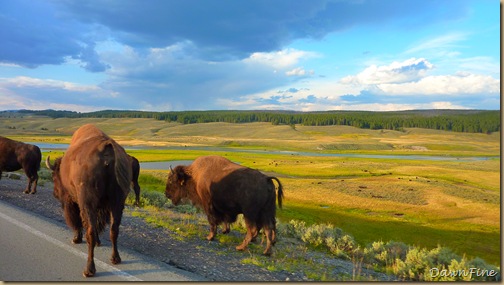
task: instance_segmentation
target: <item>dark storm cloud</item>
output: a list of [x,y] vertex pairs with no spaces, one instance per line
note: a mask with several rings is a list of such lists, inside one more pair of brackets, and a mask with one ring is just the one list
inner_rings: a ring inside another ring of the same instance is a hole
[[[305,38],[320,39],[329,33],[347,28],[357,24],[375,24],[397,19],[404,21],[405,28],[417,25],[434,24],[438,21],[460,16],[464,6],[458,0],[455,6],[453,1],[418,1],[412,10],[411,1],[382,1],[376,0],[350,1],[337,1],[321,0],[299,1],[281,0],[237,1],[233,0],[211,1],[189,0],[160,0],[142,1],[138,0],[82,1],[69,0],[45,2],[20,0],[16,1],[1,1],[0,6],[0,62],[13,63],[28,67],[35,67],[42,64],[60,64],[68,56],[84,61],[83,67],[91,71],[102,71],[109,67],[99,61],[94,49],[97,30],[106,30],[110,38],[138,49],[167,46],[184,41],[190,41],[198,48],[193,51],[201,58],[208,60],[242,59],[254,52],[266,52],[280,49],[296,39]],[[413,17],[408,16],[422,14],[427,16]]]
[[105,64],[101,63],[95,50],[95,43],[88,26],[68,18],[60,17],[58,6],[50,2],[20,0],[18,1],[1,1],[0,6],[0,62],[19,65],[24,67],[33,68],[45,64],[61,64],[69,57],[80,60],[86,70],[94,72],[104,71],[107,67]]
[[42,64],[59,64],[64,61],[64,57],[79,53],[80,47],[78,43],[78,36],[71,35],[68,25],[62,25],[53,18],[53,6],[37,1],[21,1],[1,1],[0,6],[0,62],[16,64],[32,68]]

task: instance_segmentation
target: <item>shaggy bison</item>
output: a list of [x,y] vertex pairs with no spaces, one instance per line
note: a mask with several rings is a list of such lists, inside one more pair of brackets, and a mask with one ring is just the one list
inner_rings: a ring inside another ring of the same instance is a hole
[[[258,232],[263,228],[267,242],[264,255],[270,255],[272,251],[271,247],[276,241],[276,206],[275,201],[278,196],[278,204],[281,209],[283,193],[280,181],[275,177],[266,176],[259,171],[235,164],[227,159],[219,156],[205,156],[197,158],[190,166],[176,166],[168,176],[165,194],[176,206],[183,199],[188,199],[195,205],[205,210],[210,226],[210,232],[206,239],[212,240],[216,234],[218,224],[224,223],[225,231],[229,229],[228,224],[236,221],[238,214],[243,214],[247,229],[247,233],[241,245],[237,246],[236,250],[244,250],[252,239],[257,236]],[[275,194],[275,186],[272,180],[276,180],[278,184],[278,195]]]
[[46,162],[47,166],[53,171],[52,175],[54,183],[54,196],[61,202],[65,219],[69,227],[75,231],[73,243],[82,243],[82,230],[86,228],[86,240],[88,247],[88,256],[87,265],[83,273],[85,277],[93,276],[96,271],[94,260],[94,248],[99,240],[98,236],[107,223],[111,223],[110,230],[110,237],[112,244],[112,252],[111,263],[116,264],[121,262],[117,247],[117,241],[125,200],[129,192],[132,179],[132,166],[130,158],[122,147],[95,126],[88,124],[78,129],[74,134],[70,145],[65,155],[58,158],[52,166],[48,156]]
[[38,146],[16,141],[0,136],[0,180],[2,171],[16,171],[22,168],[28,178],[28,185],[24,192],[24,193],[29,194],[27,193],[35,194],[38,180],[38,170],[40,169],[41,157],[42,159],[41,152]]

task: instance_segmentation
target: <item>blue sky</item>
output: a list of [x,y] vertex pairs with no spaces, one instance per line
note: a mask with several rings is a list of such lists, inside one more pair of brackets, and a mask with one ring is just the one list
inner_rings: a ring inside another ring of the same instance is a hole
[[298,0],[215,1],[187,0],[132,0],[88,1],[66,0],[4,0],[0,4],[0,110],[23,109],[50,109],[86,112],[106,109],[158,111],[202,110],[295,110],[299,111],[354,110],[385,111],[417,109],[500,109],[500,2],[496,0]]

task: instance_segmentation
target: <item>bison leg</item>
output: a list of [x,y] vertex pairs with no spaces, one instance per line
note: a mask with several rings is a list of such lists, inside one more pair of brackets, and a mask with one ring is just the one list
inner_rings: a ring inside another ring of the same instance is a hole
[[97,217],[95,213],[96,212],[95,208],[86,207],[84,211],[82,218],[87,219],[87,224],[86,237],[88,248],[88,252],[87,265],[83,273],[83,277],[92,277],[96,273],[96,269],[94,261],[94,249],[96,245],[96,240],[97,234],[96,230],[97,226]]
[[226,222],[224,222],[223,225],[222,233],[224,234],[228,234],[230,231],[230,224]]
[[266,248],[263,254],[267,256],[270,256],[272,252],[272,244],[274,244],[275,240],[275,230],[268,227],[265,227],[264,229],[264,233],[266,237]]
[[30,192],[30,190],[32,186],[32,180],[33,179],[29,178],[27,187],[24,191],[25,194],[29,194]]
[[80,228],[75,230],[74,231],[74,238],[72,239],[72,243],[77,244],[83,243],[82,242],[82,236],[83,238],[82,228]]
[[28,183],[27,187],[24,191],[25,194],[29,194],[31,185],[32,183],[31,182],[31,178]]
[[111,260],[112,264],[117,264],[121,262],[121,260],[117,247],[117,240],[119,233],[119,226],[121,222],[122,216],[122,212],[123,208],[121,206],[120,208],[112,211],[111,216],[110,237],[112,244],[112,253]]
[[247,232],[245,238],[242,243],[242,244],[236,247],[236,249],[240,251],[245,250],[250,242],[253,238],[253,237],[257,236],[257,226],[252,222],[245,218],[245,220],[247,228]]
[[134,183],[135,200],[134,206],[138,207],[140,204],[140,200],[139,202],[140,196],[140,185],[139,187],[138,183]]
[[208,237],[207,235],[207,240],[209,241],[213,240],[215,236],[217,233],[217,229],[219,222],[212,214],[206,215],[210,225],[210,231]]
[[[33,173],[33,174],[28,171],[25,171],[25,173],[28,178],[28,183],[27,187],[24,192],[26,194],[30,194],[28,193],[35,194],[36,192],[37,184],[38,180],[38,176],[37,172]],[[32,187],[33,184],[33,189]]]
[[29,193],[34,194],[35,194],[37,190],[38,176],[39,175],[35,174],[33,180],[32,179],[33,183],[33,187],[31,192]]
[[272,219],[264,219],[262,220],[266,220],[263,230],[264,233],[263,238],[266,237],[266,247],[264,252],[262,253],[267,256],[268,256],[272,254],[272,247],[276,242],[276,222],[274,218]]
[[77,203],[69,202],[63,205],[64,216],[67,224],[70,228],[74,230],[74,236],[71,243],[78,244],[82,243],[83,232],[82,231],[83,228],[82,221],[80,214],[80,209]]
[[217,232],[217,224],[213,223],[213,225],[211,222],[210,227],[210,232],[208,236],[207,235],[207,240],[209,241],[213,240]]

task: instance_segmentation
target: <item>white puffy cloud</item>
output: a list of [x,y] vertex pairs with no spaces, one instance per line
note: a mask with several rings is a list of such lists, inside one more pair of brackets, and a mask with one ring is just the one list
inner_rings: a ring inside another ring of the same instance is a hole
[[401,62],[394,61],[389,65],[381,66],[371,65],[360,73],[354,76],[347,76],[341,79],[341,83],[346,84],[357,84],[366,85],[388,83],[401,83],[420,79],[425,75],[427,71],[433,68],[433,65],[424,58],[416,59],[415,57]]
[[56,80],[35,78],[23,76],[19,76],[17,77],[0,79],[0,86],[9,86],[19,88],[38,88],[55,89],[59,89],[76,92],[90,92],[99,90],[98,86],[90,85],[83,85],[77,84],[70,82]]
[[267,65],[279,69],[285,69],[298,64],[301,60],[319,56],[316,53],[305,51],[290,48],[277,51],[269,52],[256,52],[251,54],[244,62],[249,63],[254,63]]
[[112,102],[120,95],[116,92],[108,91],[96,85],[90,85],[76,84],[71,82],[56,80],[35,78],[22,76],[11,78],[0,78],[0,109],[58,109],[82,111],[91,111],[103,109],[109,109],[113,106]]
[[494,78],[490,76],[480,75],[461,73],[462,74],[454,75],[428,76],[417,81],[398,84],[378,84],[377,87],[384,95],[454,95],[458,96],[466,94],[496,94],[500,92],[500,80]]

